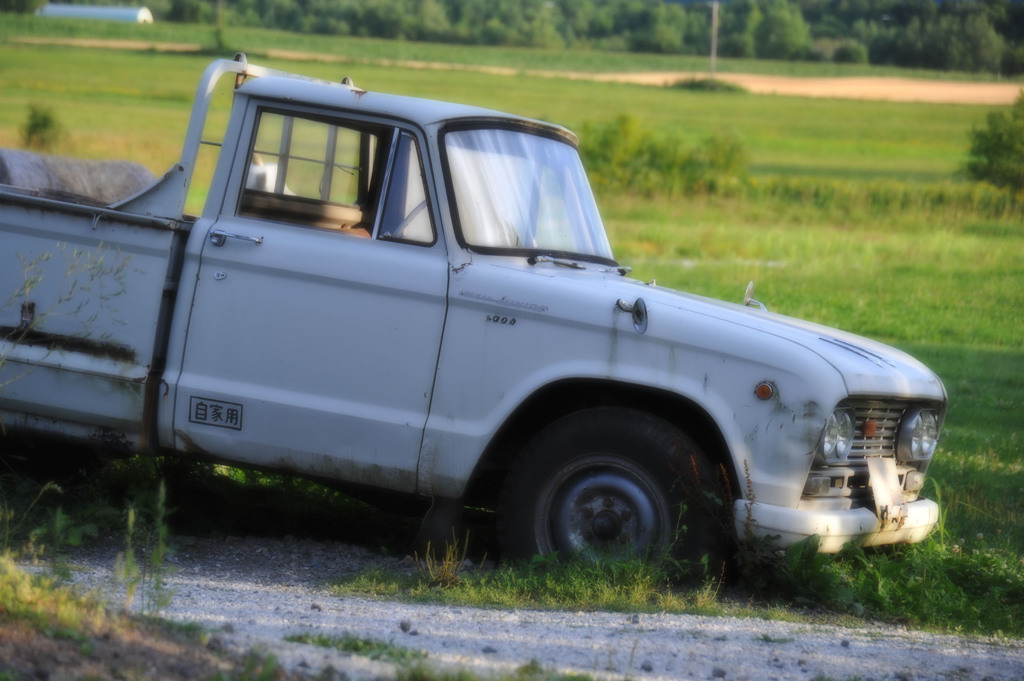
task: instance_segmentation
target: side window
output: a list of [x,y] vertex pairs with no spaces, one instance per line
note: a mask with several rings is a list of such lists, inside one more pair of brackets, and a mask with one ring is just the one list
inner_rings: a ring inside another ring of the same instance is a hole
[[380,227],[378,234],[379,239],[403,241],[428,245],[434,243],[435,236],[427,204],[423,173],[418,150],[415,140],[410,134],[403,132],[399,136],[394,153],[388,188],[383,206]]
[[243,216],[339,230],[368,237],[374,222],[374,209],[379,199],[384,154],[391,145],[390,129],[355,127],[336,122],[262,110],[258,118],[255,142],[251,151],[239,213]]

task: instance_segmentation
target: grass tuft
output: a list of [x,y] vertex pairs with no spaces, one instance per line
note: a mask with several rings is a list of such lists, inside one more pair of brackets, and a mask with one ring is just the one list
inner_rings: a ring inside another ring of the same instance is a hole
[[444,553],[439,555],[433,550],[429,541],[422,557],[415,552],[414,556],[421,578],[434,588],[448,588],[458,585],[462,580],[461,575],[467,564],[467,556],[469,544],[468,532],[463,541],[459,541],[453,531],[452,541],[445,542]]
[[681,612],[704,612],[714,610],[720,586],[715,581],[696,588],[675,590],[663,566],[639,559],[612,562],[562,561],[552,556],[538,556],[529,561],[502,564],[494,568],[477,570],[467,574],[457,583],[443,590],[437,589],[431,580],[420,574],[397,574],[377,567],[333,582],[332,589],[335,594],[394,598],[415,602],[459,604],[481,607],[510,607],[550,609],[602,610],[624,612],[654,612],[663,610]]
[[0,619],[9,622],[23,622],[36,629],[52,631],[67,631],[90,633],[97,631],[107,622],[106,612],[100,604],[82,599],[69,589],[58,585],[56,578],[38,575],[30,575],[18,568],[12,555],[0,555]]

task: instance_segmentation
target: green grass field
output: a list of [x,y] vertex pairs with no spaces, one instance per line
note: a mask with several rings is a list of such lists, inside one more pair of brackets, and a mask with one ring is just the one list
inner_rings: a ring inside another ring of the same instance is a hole
[[[951,403],[943,439],[925,493],[942,498],[945,542],[959,551],[996,552],[1024,575],[1024,447],[1024,210],[987,211],[933,198],[945,191],[981,191],[959,176],[972,126],[983,126],[988,107],[817,100],[671,89],[456,71],[423,71],[358,61],[342,64],[251,60],[334,80],[348,74],[365,88],[466,102],[559,122],[575,129],[629,114],[647,126],[692,144],[720,130],[738,135],[750,156],[750,187],[762,187],[782,179],[808,183],[821,199],[806,201],[757,192],[673,197],[606,194],[598,197],[620,262],[634,266],[635,277],[695,293],[739,301],[748,280],[756,282],[756,297],[774,310],[878,338],[913,352],[936,370],[946,383]],[[4,17],[0,31],[0,146],[16,146],[30,103],[51,108],[66,132],[58,152],[76,156],[133,159],[159,173],[176,161],[196,81],[211,56],[32,46],[9,41],[17,35],[81,35],[88,29],[45,26],[37,21]],[[351,55],[354,59],[399,58],[576,70],[692,68],[661,57],[468,48],[288,35],[262,31],[228,31],[229,46],[257,53],[273,46]],[[143,27],[148,40],[213,42],[210,30],[167,26]],[[776,69],[821,76],[837,66],[722,62],[722,70]],[[897,207],[870,203],[873,186],[899,186],[909,199]],[[88,34],[123,39],[128,28],[103,25]],[[1009,605],[1019,631],[1024,617],[1019,603]],[[229,103],[225,94],[213,118],[222,123]],[[202,178],[191,208],[201,203]]]
[[[944,181],[955,176],[964,160],[968,129],[984,122],[985,107],[803,99],[730,93],[705,93],[621,84],[603,84],[519,75],[502,77],[467,71],[422,71],[380,65],[380,59],[420,60],[529,69],[589,71],[705,70],[704,61],[644,55],[465,47],[291,35],[266,31],[227,30],[225,58],[237,49],[249,52],[253,61],[336,80],[347,74],[364,88],[470,103],[553,121],[574,129],[623,114],[639,115],[653,127],[671,130],[683,140],[694,142],[713,132],[735,132],[749,149],[754,176],[810,176],[840,180],[872,178],[905,181]],[[128,26],[98,22],[88,25],[6,16],[0,31],[0,82],[6,101],[0,116],[0,143],[8,145],[29,101],[50,101],[76,137],[65,151],[75,155],[122,152],[93,139],[113,114],[127,121],[146,121],[145,131],[135,122],[125,132],[134,156],[159,171],[173,162],[150,143],[140,149],[135,140],[156,131],[170,154],[183,134],[184,117],[174,111],[189,104],[196,80],[209,55],[180,56],[18,45],[11,40],[26,36],[129,38],[213,45],[210,28],[168,25]],[[720,60],[720,70],[803,75],[936,75],[932,73],[888,70],[841,69],[837,65]],[[276,47],[351,58],[351,63],[286,62],[260,59],[259,55]]]

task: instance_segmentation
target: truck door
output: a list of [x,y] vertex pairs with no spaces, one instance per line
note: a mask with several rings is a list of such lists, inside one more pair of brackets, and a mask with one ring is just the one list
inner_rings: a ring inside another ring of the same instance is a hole
[[238,203],[229,200],[203,239],[174,408],[176,446],[244,462],[409,492],[414,490],[421,439],[430,403],[446,307],[447,263],[442,243],[436,237],[417,139],[413,133],[389,126],[251,106],[254,140],[240,168],[232,171]]

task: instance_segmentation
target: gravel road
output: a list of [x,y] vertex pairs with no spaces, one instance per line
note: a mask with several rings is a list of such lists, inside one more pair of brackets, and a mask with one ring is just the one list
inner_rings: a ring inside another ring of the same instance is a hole
[[[586,674],[596,678],[647,680],[674,679],[777,680],[1019,681],[1024,678],[1024,641],[997,641],[928,634],[890,626],[842,627],[688,615],[484,609],[419,605],[333,596],[324,587],[325,581],[378,564],[394,570],[412,570],[408,561],[383,558],[349,545],[305,539],[200,539],[181,544],[169,560],[172,601],[160,614],[168,620],[198,624],[214,633],[210,644],[230,650],[264,649],[290,670],[351,680],[394,677],[394,665],[317,647],[282,641],[287,634],[309,633],[335,637],[347,635],[384,641],[426,653],[425,662],[439,669],[464,669],[485,676],[509,673],[534,660],[546,671]],[[116,548],[96,548],[71,556],[75,580],[85,588],[102,590],[113,605],[125,602],[112,577]]]

